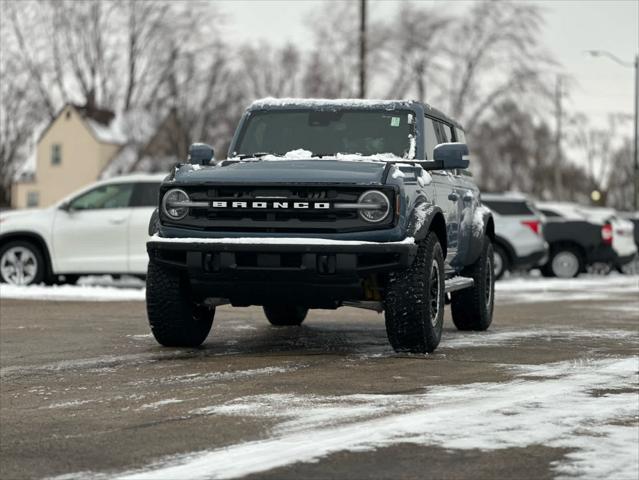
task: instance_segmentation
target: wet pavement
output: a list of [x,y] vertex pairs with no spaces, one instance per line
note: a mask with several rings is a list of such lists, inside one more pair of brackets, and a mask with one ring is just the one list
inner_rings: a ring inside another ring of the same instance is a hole
[[209,339],[200,349],[168,349],[157,346],[147,327],[143,302],[38,301],[2,299],[0,306],[0,478],[84,477],[203,478],[474,478],[531,478],[584,477],[636,478],[639,467],[639,396],[637,371],[639,367],[639,279],[618,277],[609,281],[546,284],[531,282],[507,283],[498,293],[493,325],[488,333],[456,332],[447,313],[443,342],[433,355],[397,355],[388,347],[382,315],[362,310],[312,311],[302,327],[271,327],[259,308],[219,307]]

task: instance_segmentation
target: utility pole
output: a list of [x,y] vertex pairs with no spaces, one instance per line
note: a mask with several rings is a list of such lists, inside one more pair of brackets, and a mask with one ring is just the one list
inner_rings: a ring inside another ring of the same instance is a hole
[[562,96],[563,92],[562,85],[562,79],[561,74],[558,74],[556,79],[555,98],[556,133],[555,142],[555,153],[554,178],[554,183],[555,197],[560,200],[563,200],[562,177],[562,169],[563,165],[562,150]]
[[359,53],[359,94],[360,98],[366,98],[366,14],[367,0],[360,0],[360,33],[359,44],[360,48]]
[[639,53],[635,57],[634,63],[627,62],[622,60],[615,55],[605,50],[589,50],[585,52],[594,57],[604,56],[625,67],[634,68],[635,80],[634,124],[633,162],[634,168],[634,182],[633,205],[636,211],[639,211]]
[[639,53],[635,57],[634,67],[635,71],[635,94],[634,117],[634,185],[634,209],[639,212]]

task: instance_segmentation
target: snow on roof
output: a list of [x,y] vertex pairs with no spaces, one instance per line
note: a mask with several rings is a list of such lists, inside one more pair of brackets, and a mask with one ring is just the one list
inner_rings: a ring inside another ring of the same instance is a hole
[[498,201],[521,200],[528,200],[527,195],[520,192],[516,192],[512,192],[492,193],[482,193],[481,196],[482,199],[491,201]]
[[249,108],[278,107],[348,107],[361,108],[379,106],[394,108],[398,105],[410,106],[414,102],[409,100],[392,100],[370,99],[354,99],[350,98],[334,99],[304,98],[282,98],[266,97],[253,102]]
[[84,120],[97,140],[103,143],[121,145],[127,143],[127,137],[123,132],[121,118],[115,117],[107,126],[91,118],[85,117]]
[[124,183],[133,182],[148,182],[161,181],[169,174],[165,172],[166,173],[156,173],[152,174],[144,173],[138,173],[126,175],[121,175],[98,181],[91,185],[106,184],[124,182]]
[[537,202],[536,205],[540,209],[553,211],[557,213],[566,218],[572,219],[583,220],[585,215],[580,210],[580,205],[568,202]]

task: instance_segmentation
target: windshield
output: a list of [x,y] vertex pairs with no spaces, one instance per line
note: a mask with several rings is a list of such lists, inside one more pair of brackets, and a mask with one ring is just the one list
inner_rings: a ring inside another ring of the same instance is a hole
[[322,111],[279,110],[253,112],[245,123],[234,152],[237,155],[250,155],[258,153],[281,155],[300,149],[311,151],[314,156],[331,156],[337,154],[358,154],[366,156],[378,154],[392,154],[399,157],[407,158],[411,149],[409,137],[412,133],[414,115],[408,111],[369,110],[363,111]]

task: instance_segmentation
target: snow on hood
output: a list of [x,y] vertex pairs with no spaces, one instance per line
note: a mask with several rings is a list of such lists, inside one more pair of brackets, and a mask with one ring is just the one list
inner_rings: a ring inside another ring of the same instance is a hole
[[[328,160],[358,161],[379,162],[404,160],[393,153],[382,153],[373,155],[351,154],[346,154],[338,153],[332,156],[328,156],[324,155],[320,157],[315,155],[311,151],[303,149],[297,149],[285,153],[284,155],[279,155],[271,154],[255,158],[244,159],[241,161],[261,160],[266,161],[289,160],[317,160],[315,159]],[[238,158],[230,158],[232,160]]]

